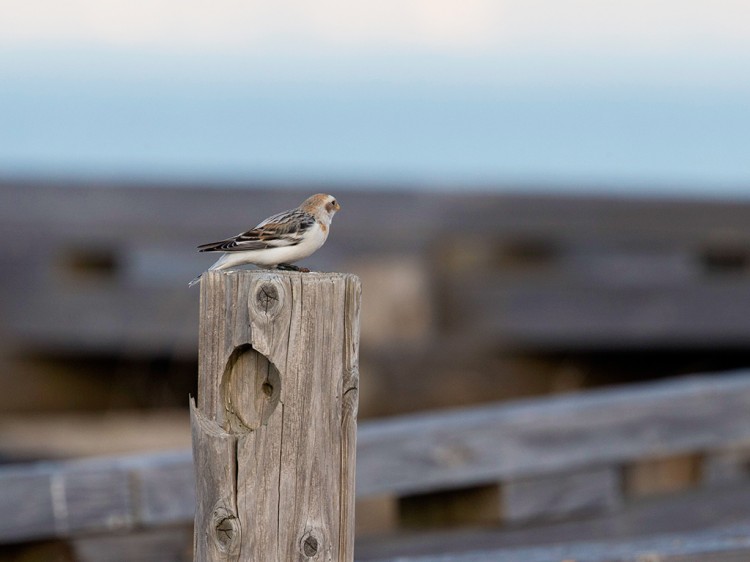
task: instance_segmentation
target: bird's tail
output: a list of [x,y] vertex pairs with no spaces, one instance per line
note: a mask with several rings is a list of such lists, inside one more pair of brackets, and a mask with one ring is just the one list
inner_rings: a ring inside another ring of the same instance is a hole
[[[208,271],[222,270],[231,267],[232,263],[231,263],[229,254],[224,254],[212,265],[208,269]],[[198,283],[201,280],[202,274],[200,274],[191,281],[188,286],[191,287]]]

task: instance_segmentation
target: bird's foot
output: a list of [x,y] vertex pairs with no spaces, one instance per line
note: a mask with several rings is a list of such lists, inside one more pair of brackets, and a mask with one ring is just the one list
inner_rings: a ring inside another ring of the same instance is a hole
[[311,271],[307,268],[303,267],[299,267],[291,264],[282,263],[277,265],[277,269],[285,271],[294,271],[308,273]]

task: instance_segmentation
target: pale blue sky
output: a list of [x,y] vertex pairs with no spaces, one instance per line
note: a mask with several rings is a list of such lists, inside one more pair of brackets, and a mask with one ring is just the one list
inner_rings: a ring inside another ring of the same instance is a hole
[[370,182],[415,182],[434,186],[535,184],[544,188],[630,189],[750,195],[750,7],[744,2],[614,2],[533,0],[525,1],[432,1],[371,3],[286,1],[271,8],[262,2],[152,1],[72,1],[64,3],[34,0],[2,3],[0,22],[0,175],[151,177],[240,181],[259,179]]

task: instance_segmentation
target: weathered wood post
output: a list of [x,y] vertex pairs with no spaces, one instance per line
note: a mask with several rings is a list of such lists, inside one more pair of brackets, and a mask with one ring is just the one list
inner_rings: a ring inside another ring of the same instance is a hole
[[195,561],[353,561],[354,496],[358,370],[360,283],[355,275],[332,273],[304,273],[255,270],[205,273],[201,283],[198,405],[191,399],[191,421],[197,488],[194,549]]

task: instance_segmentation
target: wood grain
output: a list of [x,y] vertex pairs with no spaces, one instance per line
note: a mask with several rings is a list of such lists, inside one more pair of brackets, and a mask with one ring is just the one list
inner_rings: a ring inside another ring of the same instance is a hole
[[258,271],[211,272],[202,279],[198,406],[190,402],[197,487],[197,504],[195,520],[195,560],[318,560],[349,561],[353,559],[354,507],[360,284],[355,275],[306,273]]

